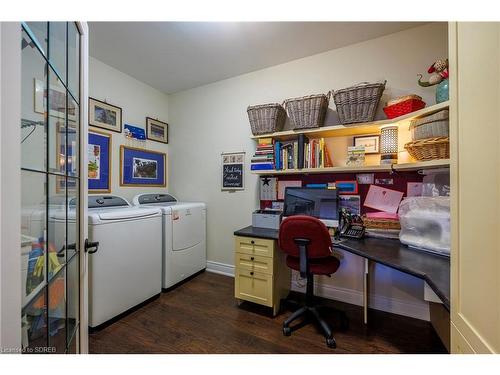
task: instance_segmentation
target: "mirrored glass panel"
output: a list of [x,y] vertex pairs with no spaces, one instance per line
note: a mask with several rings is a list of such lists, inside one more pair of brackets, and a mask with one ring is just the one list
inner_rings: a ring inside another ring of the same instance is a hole
[[46,171],[46,126],[45,115],[47,106],[46,93],[47,80],[46,61],[34,45],[26,44],[23,41],[32,41],[24,30],[21,35],[23,40],[21,53],[22,63],[21,102],[21,167],[35,170]]
[[66,353],[66,290],[65,269],[62,269],[53,280],[50,281],[48,288],[48,325],[49,347],[53,348],[56,353]]
[[70,95],[67,95],[68,101],[68,107],[67,112],[68,112],[67,145],[67,150],[66,171],[69,176],[78,176],[79,168],[79,163],[78,159],[79,151],[79,141],[80,137],[79,132],[80,128],[79,119],[79,106]]
[[47,242],[48,256],[48,260],[47,271],[49,280],[53,278],[66,263],[66,202],[66,177],[57,175],[49,175],[48,202]]
[[67,235],[68,240],[67,241],[66,258],[68,262],[79,250],[79,184],[79,180],[71,177],[67,177],[67,200],[68,204]]
[[49,60],[52,65],[55,69],[63,81],[66,83],[66,59],[67,47],[66,28],[67,22],[49,22]]
[[79,257],[73,257],[69,262],[67,266],[67,327],[68,343],[70,343],[73,338],[79,322]]
[[48,102],[49,113],[48,120],[48,138],[49,148],[48,152],[49,168],[50,172],[65,174],[66,170],[66,95],[66,89],[51,68],[49,68],[49,79]]
[[21,271],[22,305],[24,306],[30,302],[40,291],[46,285],[46,263],[45,254],[46,246],[45,242],[46,238],[46,174],[42,173],[26,171],[21,171]]
[[43,289],[30,304],[23,309],[22,316],[22,322],[21,326],[22,332],[22,345],[23,353],[37,354],[46,352],[47,344],[47,328],[48,322],[47,317],[46,294],[46,289]]
[[[46,55],[47,51],[47,42],[48,38],[47,36],[48,26],[48,22],[25,22],[30,32],[34,39],[31,43],[36,42],[38,46],[42,51],[42,53]],[[24,41],[23,44],[24,47]]]
[[71,93],[75,99],[79,102],[80,86],[80,35],[76,25],[74,22],[69,22],[68,25],[68,87]]

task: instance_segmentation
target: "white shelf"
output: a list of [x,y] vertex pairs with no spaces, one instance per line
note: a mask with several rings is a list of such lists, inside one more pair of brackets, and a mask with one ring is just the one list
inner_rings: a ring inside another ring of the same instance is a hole
[[409,121],[432,114],[449,107],[449,101],[441,103],[392,119],[379,120],[374,122],[349,125],[335,125],[310,129],[298,130],[287,130],[279,132],[265,134],[251,137],[253,139],[268,138],[270,137],[275,139],[284,140],[295,138],[299,134],[304,134],[313,137],[324,137],[324,138],[340,136],[348,136],[379,133],[380,127],[384,125],[393,124],[405,121]]
[[402,171],[413,171],[425,169],[448,168],[450,163],[449,159],[437,159],[439,160],[422,161],[410,163],[387,165],[373,165],[354,167],[356,166],[351,166],[320,168],[309,168],[299,169],[277,170],[252,171],[252,174],[261,175],[284,175],[307,174],[343,173],[381,172]]

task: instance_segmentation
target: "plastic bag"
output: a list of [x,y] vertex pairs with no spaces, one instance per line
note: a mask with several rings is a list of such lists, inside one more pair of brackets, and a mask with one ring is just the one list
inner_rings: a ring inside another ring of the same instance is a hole
[[406,198],[400,203],[399,210],[401,229],[399,238],[402,243],[412,247],[449,256],[450,250],[450,201],[449,197],[441,197],[410,197]]

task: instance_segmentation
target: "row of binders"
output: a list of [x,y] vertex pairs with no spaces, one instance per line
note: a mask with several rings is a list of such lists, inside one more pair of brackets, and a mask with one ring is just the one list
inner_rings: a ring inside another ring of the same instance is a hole
[[296,140],[284,141],[274,140],[271,138],[261,138],[258,145],[255,153],[251,160],[251,170],[281,170],[311,168],[321,168],[333,166],[332,162],[323,138],[310,140],[303,134],[299,134]]

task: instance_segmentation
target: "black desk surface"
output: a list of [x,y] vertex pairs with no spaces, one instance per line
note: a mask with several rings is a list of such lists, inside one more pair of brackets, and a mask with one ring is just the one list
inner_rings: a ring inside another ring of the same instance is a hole
[[[419,251],[410,249],[397,240],[373,238],[368,237],[360,240],[354,239],[344,239],[340,242],[334,244],[334,247],[344,250],[368,259],[422,279],[426,281],[433,290],[441,299],[445,307],[450,310],[450,262],[448,258]],[[248,226],[233,233],[237,236],[252,237],[278,240],[278,231],[276,230]]]

